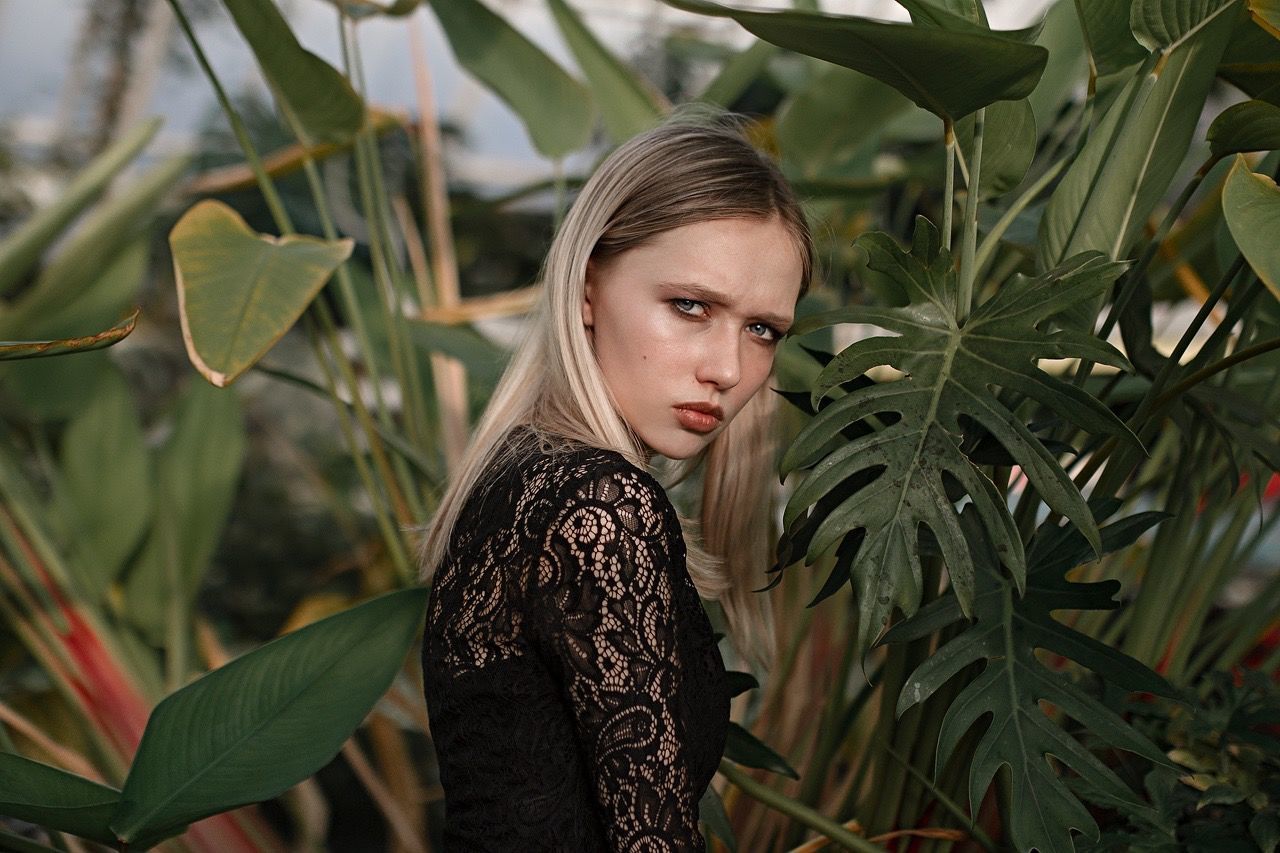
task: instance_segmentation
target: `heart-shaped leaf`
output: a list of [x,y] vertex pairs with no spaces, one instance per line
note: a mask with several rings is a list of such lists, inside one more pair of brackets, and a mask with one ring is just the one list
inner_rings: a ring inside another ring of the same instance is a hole
[[891,85],[919,106],[950,122],[998,100],[1014,100],[1026,97],[1039,81],[1049,54],[1044,48],[996,33],[972,30],[964,32],[805,11],[762,12],[735,8],[704,0],[663,0],[670,5],[690,12],[732,18],[761,39],[791,50],[851,68]]
[[[963,451],[963,418],[979,423],[1014,458],[1051,508],[1071,519],[1096,546],[1099,535],[1083,498],[1055,458],[993,390],[994,386],[1031,398],[1086,430],[1130,436],[1123,424],[1093,397],[1038,368],[1039,358],[1078,357],[1122,367],[1128,364],[1116,350],[1089,334],[1065,329],[1050,331],[1038,325],[1062,307],[1105,290],[1124,268],[1095,254],[1082,255],[1041,277],[1014,279],[974,311],[963,326],[955,321],[955,269],[932,224],[920,217],[911,253],[904,252],[884,233],[865,234],[857,243],[868,253],[868,266],[893,278],[910,294],[911,304],[902,308],[854,308],[802,320],[793,331],[797,334],[841,322],[872,323],[898,335],[870,337],[850,345],[824,368],[811,391],[815,405],[829,391],[878,365],[891,365],[907,377],[850,391],[822,409],[801,432],[782,460],[785,472],[818,462],[789,499],[783,522],[789,532],[806,511],[855,476],[871,478],[820,520],[806,551],[810,562],[850,535],[866,534],[849,570],[860,609],[858,646],[867,648],[896,605],[909,615],[918,607],[922,587],[918,528],[925,525],[938,542],[960,601],[967,611],[973,596],[973,564],[947,486],[954,483],[973,500],[1000,557],[1020,581],[1025,563],[1021,542],[1005,502],[985,475]],[[852,425],[875,415],[897,419],[829,452],[830,442]]]
[[1280,300],[1280,242],[1276,239],[1280,231],[1280,190],[1271,178],[1251,171],[1242,155],[1237,154],[1224,185],[1222,196],[1223,211],[1230,231],[1245,258],[1274,296]]
[[119,791],[77,775],[10,753],[0,753],[0,814],[96,841],[114,847],[117,840],[107,823],[121,796]]
[[118,837],[142,848],[172,834],[185,824],[234,807],[273,798],[326,765],[391,683],[417,633],[425,610],[427,589],[418,587],[390,593],[307,626],[248,653],[168,696],[150,716],[111,825]]
[[233,381],[265,354],[294,324],[340,263],[352,253],[352,240],[324,241],[314,237],[292,235],[281,238],[255,234],[234,210],[220,201],[205,200],[192,207],[176,224],[170,234],[183,335],[190,361],[212,384],[222,387]]
[[265,77],[276,95],[301,124],[309,137],[306,143],[346,143],[359,131],[364,121],[364,104],[346,77],[319,57],[301,46],[273,0],[224,0],[225,5],[253,52]]

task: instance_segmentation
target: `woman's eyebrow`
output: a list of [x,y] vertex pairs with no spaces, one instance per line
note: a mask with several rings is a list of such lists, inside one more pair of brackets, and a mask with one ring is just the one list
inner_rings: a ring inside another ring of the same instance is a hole
[[[727,304],[722,294],[697,282],[673,281],[667,281],[660,284],[666,290],[677,291],[707,303],[722,306]],[[785,332],[792,323],[792,318],[768,312],[755,315],[754,319],[765,322]]]

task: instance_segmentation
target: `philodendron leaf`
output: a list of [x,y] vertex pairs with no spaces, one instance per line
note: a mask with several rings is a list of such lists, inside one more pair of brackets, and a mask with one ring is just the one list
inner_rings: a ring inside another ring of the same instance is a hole
[[253,52],[265,77],[278,98],[297,119],[309,136],[308,143],[346,143],[359,131],[364,121],[364,103],[345,76],[319,57],[301,46],[273,0],[224,0],[225,5]]
[[[986,108],[979,182],[979,197],[984,200],[999,196],[1011,190],[1019,184],[1028,171],[1035,153],[1037,134],[1035,118],[1029,100],[1024,99],[1016,101],[998,101]],[[972,115],[957,123],[955,133],[963,152],[971,152],[975,121]]]
[[[1097,528],[1079,491],[1044,445],[998,397],[992,386],[1032,399],[1085,430],[1132,437],[1120,421],[1095,398],[1039,369],[1037,359],[1075,357],[1126,368],[1127,362],[1113,347],[1082,331],[1040,329],[1044,320],[1068,305],[1107,289],[1124,267],[1093,254],[1082,255],[1036,279],[1016,278],[976,309],[962,327],[955,320],[955,269],[932,224],[920,217],[910,254],[883,233],[866,234],[857,242],[869,254],[868,266],[893,278],[910,294],[911,304],[902,308],[860,307],[804,319],[795,328],[796,335],[841,322],[872,323],[896,335],[866,338],[848,347],[824,368],[811,391],[815,403],[837,386],[882,364],[907,374],[903,379],[871,385],[845,394],[821,410],[800,433],[782,460],[784,473],[818,462],[787,503],[783,527],[792,531],[807,510],[857,475],[872,478],[820,518],[806,552],[809,563],[851,534],[865,531],[865,538],[851,566],[851,577],[860,608],[858,645],[866,649],[896,605],[909,615],[917,608],[922,593],[918,527],[925,525],[937,540],[962,605],[968,612],[974,596],[973,566],[948,485],[955,485],[972,499],[1001,558],[1021,582],[1025,564],[1020,539],[1002,496],[978,466],[962,452],[963,415],[989,432],[1018,463],[1042,497],[1057,512],[1071,519],[1097,547]],[[829,442],[855,422],[889,413],[898,420],[827,452]]]
[[129,316],[111,328],[101,332],[85,336],[55,340],[35,341],[0,341],[0,360],[32,358],[95,350],[111,346],[130,334],[135,327],[140,309],[135,309]]
[[[1113,599],[1119,582],[1079,583],[1066,580],[1065,573],[1093,549],[1076,530],[1045,525],[1032,541],[1025,595],[1020,595],[1014,581],[992,561],[990,548],[975,548],[975,622],[929,657],[907,680],[897,702],[898,715],[933,695],[949,678],[977,661],[986,661],[986,669],[959,693],[947,711],[939,732],[935,773],[945,766],[964,734],[981,718],[990,714],[991,723],[979,739],[970,769],[969,794],[974,814],[1000,765],[1012,770],[1010,836],[1017,851],[1072,852],[1072,828],[1096,839],[1099,831],[1091,815],[1050,766],[1048,754],[1072,769],[1110,804],[1124,802],[1139,810],[1147,807],[1116,774],[1046,714],[1039,703],[1047,702],[1077,722],[1092,738],[1139,755],[1156,764],[1169,763],[1161,751],[1123,719],[1074,684],[1063,672],[1048,668],[1035,655],[1038,648],[1077,662],[1122,689],[1176,697],[1174,689],[1159,675],[1111,647],[1052,619],[1052,611],[1063,609],[1110,610],[1119,606]],[[1166,515],[1146,513],[1102,528],[1103,551],[1124,547]],[[967,509],[960,520],[975,542],[985,536],[976,513]],[[911,619],[894,629],[911,636]],[[1073,553],[1073,559],[1057,559],[1062,553]],[[1057,547],[1040,547],[1049,538]]]
[[1130,10],[1130,28],[1138,42],[1152,51],[1167,51],[1173,49],[1219,16],[1238,10],[1237,0],[1133,0]]
[[547,158],[559,158],[584,146],[589,139],[596,112],[589,91],[505,20],[477,0],[428,0],[459,63],[470,73],[495,92],[522,120],[534,146]]
[[968,24],[970,31],[954,31],[807,11],[761,12],[730,7],[705,0],[664,0],[667,4],[694,13],[731,18],[763,40],[788,49],[854,69],[894,87],[919,106],[951,122],[997,100],[1013,100],[1024,98],[1036,87],[1048,57],[1046,49],[994,32],[977,32],[977,25]]
[[1231,154],[1256,151],[1267,151],[1280,148],[1280,106],[1254,99],[1233,105],[1221,113],[1210,126],[1207,136],[1214,157],[1221,157]]
[[232,208],[217,200],[205,200],[192,207],[175,225],[170,234],[183,336],[190,361],[211,384],[222,387],[233,381],[265,354],[294,324],[340,263],[352,253],[352,240],[324,241],[314,237],[291,235],[280,238],[256,234]]
[[1085,38],[1085,42],[1097,74],[1101,76],[1108,75],[1135,64],[1143,59],[1147,53],[1134,37],[1130,26],[1131,0],[1073,0]]
[[72,773],[10,753],[0,753],[0,815],[39,824],[50,829],[62,831],[114,847],[117,840],[108,823],[121,795],[119,791]]
[[618,144],[656,125],[671,108],[670,101],[605,47],[565,0],[549,0],[551,12],[565,40],[593,91],[607,131],[611,139]]
[[800,779],[799,775],[784,758],[737,723],[730,722],[726,734],[726,744],[724,750],[724,757],[744,766],[767,770],[795,779]]
[[1225,182],[1222,194],[1223,211],[1230,231],[1245,258],[1274,296],[1280,300],[1280,244],[1276,237],[1280,232],[1280,190],[1271,178],[1251,171],[1242,155],[1238,154]]
[[274,640],[209,673],[165,698],[151,713],[111,825],[118,837],[140,848],[158,842],[184,824],[243,804],[271,799],[306,778],[329,762],[391,683],[417,633],[425,609],[427,589],[417,587],[386,594]]

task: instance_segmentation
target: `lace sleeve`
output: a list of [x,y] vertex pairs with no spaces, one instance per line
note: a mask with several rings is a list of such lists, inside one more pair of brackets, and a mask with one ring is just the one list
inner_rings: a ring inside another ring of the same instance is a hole
[[660,502],[668,500],[653,479],[630,467],[600,470],[570,490],[550,526],[537,571],[535,633],[562,681],[592,778],[603,822],[613,851],[705,851],[705,842],[697,827],[699,794],[693,791],[682,722],[677,706],[684,669],[676,640],[673,560],[680,529],[662,514]]

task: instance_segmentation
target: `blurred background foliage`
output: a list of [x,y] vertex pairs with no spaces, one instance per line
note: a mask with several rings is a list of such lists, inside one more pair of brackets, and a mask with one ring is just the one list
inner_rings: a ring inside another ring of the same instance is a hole
[[[813,506],[790,506],[772,595],[783,654],[778,668],[735,698],[730,746],[702,813],[712,849],[1087,850],[1275,849],[1280,834],[1278,484],[1277,265],[1274,241],[1241,239],[1280,224],[1273,184],[1280,127],[1280,12],[1267,0],[1195,3],[1058,0],[1028,30],[992,32],[978,0],[902,1],[914,22],[886,34],[878,23],[834,21],[811,0],[796,2],[793,26],[697,0],[669,4],[705,16],[729,15],[762,40],[728,44],[691,22],[619,56],[572,0],[545,3],[572,62],[560,62],[528,39],[502,6],[467,0],[333,0],[341,58],[330,65],[298,45],[271,0],[92,0],[70,68],[78,120],[39,155],[0,134],[0,723],[0,747],[109,785],[122,786],[153,706],[234,655],[414,581],[413,539],[501,371],[554,227],[594,160],[680,103],[702,100],[744,113],[804,197],[819,243],[822,276],[799,310],[811,331],[781,347],[776,384],[792,402],[780,424],[780,464],[792,470],[778,507],[810,483],[803,469],[896,420],[874,410],[838,423],[816,387],[841,400],[926,368],[881,361],[842,377],[841,362],[921,294],[874,257],[938,258],[917,216],[933,221],[978,306],[1033,279],[1062,301],[1060,263],[1087,249],[1092,291],[1026,334],[1097,328],[1129,358],[1125,371],[1092,365],[1082,349],[1053,369],[1141,439],[1142,448],[1073,427],[1085,423],[1004,389],[999,398],[1071,485],[1054,504],[1020,473],[1027,458],[963,417],[953,426],[966,456],[1003,498],[1027,554],[1024,568],[984,560],[984,524],[963,513],[958,524],[976,566],[967,594],[939,529],[911,528],[918,588],[910,595],[912,561],[858,557],[865,533],[836,508],[877,473],[853,469]],[[444,808],[414,654],[334,760],[278,798],[195,823],[161,849],[437,850]],[[459,64],[512,109],[534,149],[554,164],[550,178],[496,192],[445,177],[466,135],[440,118],[420,34],[403,66],[415,78],[416,109],[381,108],[369,95],[361,46],[369,27],[421,28],[424,17],[438,24]],[[146,78],[172,72],[204,76],[223,98],[192,151],[166,157],[152,151],[159,122],[141,120]],[[272,96],[226,90],[207,27],[232,27],[255,55]],[[2,845],[98,849],[44,821],[4,820]],[[1006,685],[1025,694],[1008,708],[983,684],[1013,659],[1070,687],[1051,695],[1017,674]],[[874,622],[865,573],[875,567],[896,597],[887,634]],[[1007,657],[967,643],[986,629],[1025,646]],[[946,480],[946,512],[976,502]],[[1229,170],[1249,202],[1223,200]],[[962,697],[977,728],[949,722]],[[1090,502],[1083,516],[1067,498],[1078,486]],[[936,380],[948,392],[967,380],[959,373]],[[1018,740],[1027,724],[1054,741]],[[673,495],[688,509],[696,481]],[[908,61],[918,80],[893,77]]]

